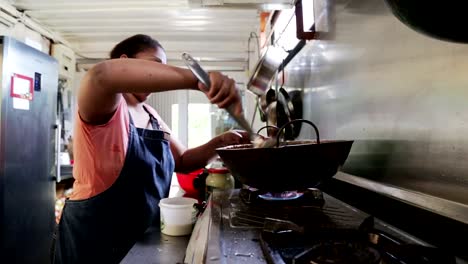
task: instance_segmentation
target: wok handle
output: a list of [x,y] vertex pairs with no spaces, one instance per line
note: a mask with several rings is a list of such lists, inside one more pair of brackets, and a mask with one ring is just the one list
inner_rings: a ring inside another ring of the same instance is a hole
[[280,129],[276,126],[272,125],[268,125],[261,127],[257,132],[257,134],[260,134],[261,131],[266,128],[273,128],[277,130],[278,130]]
[[312,126],[313,127],[316,134],[317,145],[318,144],[320,144],[320,138],[318,129],[316,125],[310,121],[309,120],[301,119],[296,119],[291,121],[290,121],[285,124],[280,128],[279,128],[277,136],[277,145],[275,146],[279,147],[280,140],[280,136],[283,129],[284,131],[285,127],[286,127],[292,123],[299,122],[303,122],[308,124]]

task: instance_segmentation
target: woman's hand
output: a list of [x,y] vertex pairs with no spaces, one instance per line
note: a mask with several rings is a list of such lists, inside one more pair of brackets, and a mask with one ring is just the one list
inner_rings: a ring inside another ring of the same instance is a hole
[[240,130],[230,130],[219,135],[213,138],[207,143],[197,147],[182,151],[181,144],[172,139],[171,143],[172,153],[173,153],[176,165],[176,171],[187,173],[203,167],[213,161],[217,156],[216,149],[227,146],[239,144],[247,144],[251,142],[247,132]]
[[212,104],[216,104],[220,108],[226,108],[233,104],[234,106],[234,114],[240,115],[243,112],[242,107],[240,95],[234,80],[218,72],[210,72],[209,75],[210,77],[211,87],[207,88],[200,82],[198,84],[199,89],[205,93]]
[[249,136],[247,132],[242,130],[230,130],[214,138],[218,141],[217,147],[221,147],[240,144],[246,144],[251,143],[250,140]]

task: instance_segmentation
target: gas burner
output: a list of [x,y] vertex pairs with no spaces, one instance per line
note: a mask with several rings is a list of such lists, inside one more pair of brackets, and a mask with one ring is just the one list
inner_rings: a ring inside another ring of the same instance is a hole
[[364,243],[353,241],[331,241],[321,241],[307,247],[293,247],[273,248],[264,243],[262,245],[264,246],[264,250],[268,252],[267,257],[270,263],[290,263],[301,264],[305,263],[326,264],[347,264],[351,263],[356,264],[378,264],[382,263],[382,257],[379,251],[375,248]]
[[303,263],[328,264],[332,263],[339,264],[345,263],[366,264],[422,264],[455,263],[455,259],[441,249],[405,243],[398,238],[393,236],[374,227],[374,217],[367,217],[358,228],[325,228],[314,226],[302,226],[289,221],[269,219],[265,222],[260,241],[262,249],[269,263],[290,263],[299,264]]
[[279,193],[265,191],[245,186],[244,185],[244,188],[240,190],[240,194],[239,195],[241,199],[245,204],[254,206],[258,205],[287,206],[305,207],[310,206],[319,207],[323,206],[324,202],[323,194],[320,190],[313,188],[309,188],[304,190],[300,190],[277,192]]
[[309,221],[317,222],[326,217],[322,211],[325,201],[322,192],[317,189],[310,189],[300,192],[287,192],[290,198],[298,195],[295,199],[271,199],[265,196],[266,192],[252,188],[245,187],[240,189],[238,195],[231,197],[230,212],[230,223],[231,227],[264,228],[269,221],[268,219],[284,220],[291,221],[298,224]]
[[296,191],[288,191],[284,192],[276,193],[266,192],[268,193],[258,195],[259,198],[270,201],[280,201],[297,199],[303,195],[303,193]]
[[298,256],[298,260],[302,258],[307,262],[312,263],[308,260],[314,261],[316,263],[334,263],[338,264],[353,263],[357,264],[361,263],[370,264],[376,264],[381,263],[381,256],[378,250],[362,243],[357,243],[342,241],[327,241],[315,245],[302,255]]

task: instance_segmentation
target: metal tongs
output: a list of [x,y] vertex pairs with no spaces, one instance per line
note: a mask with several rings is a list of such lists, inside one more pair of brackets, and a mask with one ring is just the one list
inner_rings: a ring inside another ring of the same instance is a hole
[[[250,139],[255,147],[269,147],[273,146],[275,142],[273,142],[270,140],[266,140],[254,132],[248,122],[244,117],[243,113],[237,114],[234,111],[234,105],[231,105],[226,108],[226,110],[231,117],[249,134]],[[191,55],[187,53],[183,53],[182,58],[186,65],[203,85],[209,89],[211,87],[211,83],[208,74]]]

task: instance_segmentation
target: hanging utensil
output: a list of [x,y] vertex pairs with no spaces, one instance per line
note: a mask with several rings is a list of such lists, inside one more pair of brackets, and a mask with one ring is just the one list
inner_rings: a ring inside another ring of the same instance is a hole
[[285,127],[284,134],[284,138],[287,140],[293,140],[293,133],[295,125],[294,123],[291,123],[291,121],[296,119],[294,115],[294,107],[290,99],[288,92],[283,88],[285,80],[285,73],[284,68],[282,71],[281,86],[278,90],[277,100],[280,106],[277,110],[277,117],[278,115],[277,125],[281,127],[282,126],[287,123],[291,124]]
[[[257,106],[259,109],[260,114],[260,118],[262,122],[267,122],[269,118],[268,109],[269,105],[275,101],[276,101],[276,91],[270,87],[264,95],[260,96],[257,97]],[[276,124],[276,121],[273,123]]]
[[258,61],[252,74],[247,85],[247,89],[256,95],[261,96],[265,94],[270,87],[271,82],[283,60],[287,56],[287,52],[283,51],[281,48],[270,45],[265,50],[261,57]]

